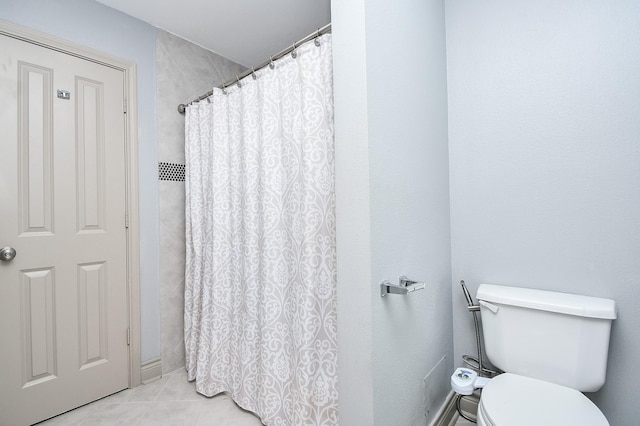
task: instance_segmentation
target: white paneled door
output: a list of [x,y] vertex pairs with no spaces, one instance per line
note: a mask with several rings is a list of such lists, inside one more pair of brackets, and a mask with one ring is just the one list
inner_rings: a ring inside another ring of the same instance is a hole
[[126,388],[129,379],[127,264],[125,217],[126,211],[124,77],[123,71],[0,34],[0,249],[0,308],[0,425],[26,425],[42,420]]

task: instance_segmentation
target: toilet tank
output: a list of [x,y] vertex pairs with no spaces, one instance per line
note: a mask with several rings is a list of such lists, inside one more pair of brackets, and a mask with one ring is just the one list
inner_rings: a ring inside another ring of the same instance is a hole
[[477,292],[480,307],[486,355],[492,364],[504,371],[555,383],[585,392],[596,392],[605,382],[611,323],[617,316],[615,302],[609,299],[515,287],[481,284]]

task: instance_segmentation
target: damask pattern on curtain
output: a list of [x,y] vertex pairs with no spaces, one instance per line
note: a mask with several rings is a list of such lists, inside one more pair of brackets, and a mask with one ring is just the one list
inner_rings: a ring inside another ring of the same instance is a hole
[[211,98],[188,107],[186,113],[186,227],[187,257],[185,295],[185,330],[186,364],[189,380],[195,380],[197,391],[208,397],[226,391],[240,407],[256,413],[266,425],[337,425],[337,353],[333,93],[330,34],[318,38],[320,46],[310,41],[297,49],[297,59],[289,55],[275,62],[275,69],[267,67],[242,80],[242,87],[215,89]]

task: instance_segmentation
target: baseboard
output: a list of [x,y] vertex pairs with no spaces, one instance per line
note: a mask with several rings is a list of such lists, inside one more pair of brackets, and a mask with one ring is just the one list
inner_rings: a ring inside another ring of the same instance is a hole
[[[456,406],[456,399],[458,395],[454,392],[450,391],[443,405],[437,413],[434,419],[429,426],[454,426],[459,417]],[[478,395],[475,394],[466,396],[461,399],[460,404],[461,410],[470,417],[475,419],[478,407],[479,401]]]
[[157,357],[147,361],[141,364],[141,380],[142,384],[146,384],[162,377],[162,365],[161,358]]
[[455,400],[457,395],[454,391],[450,391],[445,401],[439,410],[436,414],[433,421],[431,422],[429,426],[450,426],[457,417],[457,413],[455,404]]

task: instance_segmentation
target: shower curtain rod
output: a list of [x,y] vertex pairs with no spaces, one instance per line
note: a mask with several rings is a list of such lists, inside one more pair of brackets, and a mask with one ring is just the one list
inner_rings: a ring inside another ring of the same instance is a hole
[[[269,65],[274,61],[281,58],[289,53],[293,52],[299,46],[324,34],[331,32],[331,22],[316,31],[297,41],[291,46],[274,55],[270,56],[270,58],[257,66],[251,68],[236,76],[236,78],[228,81],[217,88],[223,89],[232,85],[240,82],[240,80]],[[187,106],[205,99],[209,97],[213,94],[213,90],[212,90],[184,104],[179,104],[177,109],[180,114],[184,114]]]

